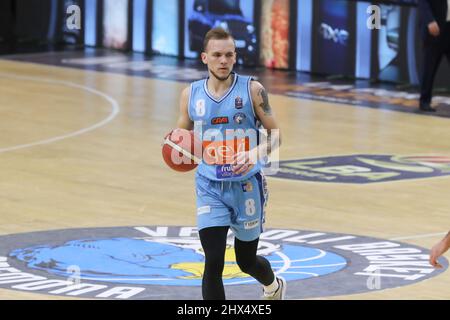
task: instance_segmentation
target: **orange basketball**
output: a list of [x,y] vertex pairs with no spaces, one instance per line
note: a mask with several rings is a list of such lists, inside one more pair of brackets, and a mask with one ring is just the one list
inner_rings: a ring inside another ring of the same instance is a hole
[[195,155],[201,155],[202,150],[201,145],[198,139],[196,139],[193,131],[182,129],[175,129],[166,135],[162,149],[162,155],[165,162],[169,167],[176,171],[185,172],[195,169],[200,162],[202,158]]

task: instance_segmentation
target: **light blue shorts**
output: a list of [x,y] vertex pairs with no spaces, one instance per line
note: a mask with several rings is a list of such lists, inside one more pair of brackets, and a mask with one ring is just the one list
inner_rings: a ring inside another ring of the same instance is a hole
[[259,172],[251,177],[241,181],[218,181],[210,180],[200,174],[196,173],[197,214],[197,222],[198,230],[210,227],[225,226],[229,226],[237,238],[242,241],[252,241],[258,238],[263,231],[263,225],[265,221],[265,209],[268,197],[266,178]]

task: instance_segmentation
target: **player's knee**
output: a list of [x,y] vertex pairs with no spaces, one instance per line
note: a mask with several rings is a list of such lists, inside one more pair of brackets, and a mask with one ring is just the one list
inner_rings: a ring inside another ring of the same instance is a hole
[[249,274],[252,274],[253,270],[254,270],[256,263],[255,259],[252,259],[248,257],[240,257],[242,258],[237,258],[237,263],[242,272]]

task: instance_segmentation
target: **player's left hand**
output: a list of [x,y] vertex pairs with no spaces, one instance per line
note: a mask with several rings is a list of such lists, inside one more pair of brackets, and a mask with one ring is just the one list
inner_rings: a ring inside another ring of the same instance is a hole
[[255,165],[257,161],[257,148],[256,148],[249,151],[236,153],[233,158],[233,164],[232,169],[234,174],[239,175],[244,175],[248,173]]

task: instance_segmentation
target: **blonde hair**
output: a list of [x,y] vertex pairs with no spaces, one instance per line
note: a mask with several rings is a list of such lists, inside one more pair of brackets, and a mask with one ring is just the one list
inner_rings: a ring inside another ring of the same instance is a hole
[[225,40],[231,38],[234,43],[234,39],[232,35],[227,31],[222,28],[218,27],[210,30],[206,33],[204,40],[203,47],[203,51],[206,52],[207,44],[208,46],[209,41],[213,39],[216,40]]

